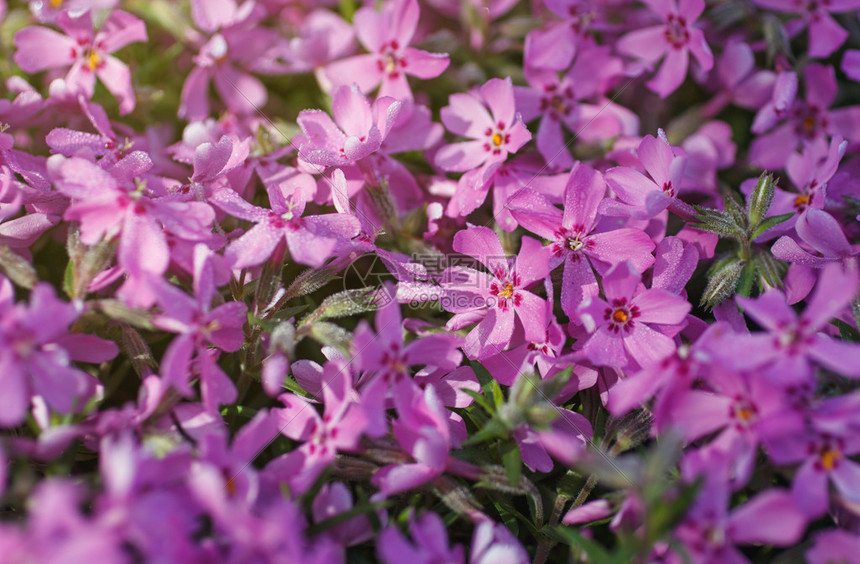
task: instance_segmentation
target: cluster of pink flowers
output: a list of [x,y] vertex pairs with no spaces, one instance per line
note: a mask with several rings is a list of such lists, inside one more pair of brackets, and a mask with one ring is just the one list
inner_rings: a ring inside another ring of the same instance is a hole
[[710,563],[760,561],[856,562],[860,553],[860,106],[850,103],[860,80],[859,0],[715,2],[700,0],[447,0],[122,2],[118,0],[0,0],[0,29],[9,36],[0,113],[0,506],[0,558],[5,562],[302,562],[529,563],[560,561]]

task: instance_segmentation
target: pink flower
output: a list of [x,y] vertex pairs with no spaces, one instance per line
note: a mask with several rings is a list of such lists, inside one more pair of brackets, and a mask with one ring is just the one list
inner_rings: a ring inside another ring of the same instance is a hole
[[548,248],[551,252],[550,268],[564,264],[560,298],[561,308],[569,317],[574,318],[576,309],[586,297],[597,295],[598,286],[595,271],[604,276],[611,266],[628,259],[636,271],[643,272],[654,263],[654,243],[644,231],[628,227],[612,230],[598,229],[598,209],[606,194],[606,186],[602,176],[590,167],[580,164],[575,167],[569,176],[564,195],[564,213],[550,203],[547,199],[536,193],[524,190],[512,199],[509,205],[512,214],[524,228],[552,242]]
[[685,299],[661,289],[654,288],[643,291],[640,282],[642,277],[629,262],[622,262],[610,269],[602,280],[606,300],[588,295],[578,311],[582,322],[591,335],[582,350],[595,365],[620,367],[633,366],[645,366],[666,357],[675,351],[675,344],[671,336],[678,332],[691,306]]
[[259,265],[267,260],[280,242],[285,239],[292,258],[295,262],[319,268],[334,252],[339,242],[357,236],[361,225],[355,216],[345,213],[303,216],[308,196],[316,187],[311,176],[294,171],[281,183],[269,184],[267,188],[271,209],[260,208],[249,203],[227,187],[217,192],[211,198],[212,203],[233,216],[257,223],[254,227],[229,244],[224,255],[232,268],[239,269]]
[[153,319],[153,324],[158,328],[179,334],[170,343],[161,362],[161,372],[164,379],[172,384],[181,395],[190,396],[192,392],[189,381],[192,374],[199,374],[203,404],[210,412],[217,412],[218,406],[232,402],[236,397],[236,390],[231,380],[219,367],[208,344],[227,352],[235,352],[244,342],[244,333],[242,327],[246,320],[246,304],[239,302],[227,302],[212,309],[211,305],[217,289],[213,262],[216,258],[204,244],[198,244],[194,250],[194,297],[189,296],[177,288],[165,282],[158,287],[157,292],[162,313]]
[[128,114],[136,106],[129,68],[110,54],[133,42],[148,40],[144,23],[134,16],[122,11],[113,11],[97,33],[93,32],[92,14],[88,11],[76,18],[71,17],[68,12],[62,12],[55,21],[67,35],[63,35],[44,27],[27,27],[17,33],[14,40],[16,48],[15,61],[25,72],[36,72],[48,69],[70,67],[65,79],[67,88],[81,92],[88,98],[93,96],[96,75],[111,93],[119,100],[120,114]]
[[334,120],[323,110],[303,110],[296,119],[303,132],[293,138],[292,143],[298,150],[300,160],[323,167],[353,164],[380,149],[382,142],[396,122],[401,103],[389,97],[378,98],[372,106],[355,86],[341,86],[333,93],[332,110]]
[[703,32],[692,25],[705,9],[705,0],[642,0],[664,20],[663,24],[633,31],[620,38],[616,44],[619,52],[642,60],[651,65],[664,58],[663,64],[657,74],[645,84],[662,97],[666,97],[678,88],[686,76],[691,52],[704,72],[710,70],[713,65],[713,54],[705,40]]
[[675,202],[678,191],[681,185],[687,159],[682,151],[674,151],[662,130],[659,130],[658,137],[646,136],[641,141],[637,150],[638,159],[650,178],[632,167],[622,166],[611,168],[605,173],[606,181],[615,193],[620,201],[631,206],[630,214],[638,219],[644,219],[653,217]]
[[526,289],[533,283],[544,278],[549,272],[548,255],[537,240],[527,237],[523,237],[519,256],[508,259],[498,238],[490,228],[472,225],[455,235],[453,245],[455,251],[473,257],[491,272],[486,273],[467,266],[452,266],[443,273],[443,307],[456,314],[448,323],[449,330],[455,330],[480,320],[479,324],[467,335],[463,350],[469,358],[481,358],[501,352],[509,345],[515,329],[515,319],[519,320],[526,341],[541,341],[545,339],[547,326],[545,301]]
[[860,0],[830,0],[806,2],[789,2],[785,0],[754,0],[754,3],[768,9],[783,12],[802,13],[802,21],[789,22],[786,27],[790,27],[793,34],[799,33],[802,29],[808,26],[809,32],[809,56],[813,58],[824,58],[829,56],[844,43],[848,36],[848,32],[837,23],[830,14],[836,12],[856,12],[860,6]]
[[359,40],[370,53],[347,58],[330,64],[326,69],[327,76],[335,85],[356,84],[362,92],[367,93],[381,83],[378,96],[389,96],[399,100],[412,100],[412,93],[405,75],[411,75],[423,79],[433,78],[440,75],[449,65],[448,55],[432,53],[409,47],[419,21],[419,6],[417,0],[389,0],[380,12],[368,5],[355,12],[353,24]]
[[449,99],[449,105],[441,109],[441,120],[449,131],[473,140],[444,146],[436,154],[436,164],[446,171],[463,172],[474,169],[483,165],[485,170],[490,165],[504,161],[510,153],[514,153],[532,138],[516,109],[512,83],[509,77],[505,79],[492,79],[480,87],[477,92],[452,94]]

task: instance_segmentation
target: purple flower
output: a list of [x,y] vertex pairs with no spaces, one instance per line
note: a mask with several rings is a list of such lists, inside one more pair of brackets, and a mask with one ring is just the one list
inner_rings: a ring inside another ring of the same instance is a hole
[[312,193],[316,186],[311,176],[294,171],[280,183],[272,183],[267,186],[271,210],[251,205],[230,189],[225,188],[215,193],[211,199],[212,203],[233,216],[257,223],[254,227],[229,244],[225,252],[225,257],[232,267],[238,269],[259,265],[267,260],[280,242],[285,239],[293,261],[318,268],[330,257],[340,241],[357,236],[360,226],[354,215],[344,213],[302,216],[305,209],[307,194]]
[[557,72],[526,67],[523,72],[531,88],[514,86],[517,105],[525,122],[541,117],[536,136],[537,147],[547,163],[555,169],[570,169],[574,164],[564,140],[562,125],[575,134],[577,140],[587,143],[621,135],[635,135],[638,131],[638,119],[626,120],[620,114],[620,107],[608,101],[604,104],[588,104],[583,101],[604,93],[610,81],[623,71],[620,59],[610,56],[608,48],[594,47],[582,52],[577,58],[572,68],[560,78]]
[[483,170],[487,170],[490,165],[504,161],[509,153],[514,153],[532,137],[516,110],[512,82],[509,77],[505,79],[491,79],[475,92],[454,94],[449,97],[449,105],[441,109],[441,119],[448,131],[473,140],[443,146],[436,154],[435,161],[438,166],[447,171],[464,172],[483,166]]
[[641,276],[628,261],[612,266],[602,280],[606,301],[596,296],[587,296],[578,310],[579,317],[588,332],[593,333],[582,348],[589,360],[598,365],[618,367],[633,366],[645,366],[666,357],[675,351],[675,343],[672,338],[679,330],[691,306],[685,299],[658,288],[644,290],[641,286]]
[[389,96],[399,100],[412,100],[412,93],[405,75],[426,79],[437,77],[447,68],[449,61],[447,54],[430,53],[408,46],[412,40],[419,20],[419,5],[417,0],[388,0],[380,11],[368,5],[356,11],[353,22],[358,39],[369,53],[348,58],[330,64],[326,69],[327,76],[335,85],[356,84],[362,92],[367,93],[381,83],[378,96]]
[[654,243],[645,232],[634,228],[625,228],[603,231],[598,228],[598,209],[606,194],[606,186],[602,176],[590,167],[579,164],[571,172],[564,192],[564,212],[560,211],[539,194],[524,189],[510,201],[509,208],[516,219],[524,228],[552,242],[549,247],[552,255],[549,265],[553,269],[560,264],[564,264],[560,298],[562,310],[573,320],[577,308],[586,297],[596,295],[598,287],[595,268],[600,275],[606,274],[610,267],[624,260],[629,260],[636,271],[643,272],[654,263]]
[[133,42],[148,40],[143,22],[131,14],[121,11],[113,11],[98,32],[94,34],[91,12],[87,11],[77,17],[72,17],[68,11],[59,14],[55,21],[67,35],[63,35],[44,27],[27,27],[18,32],[15,37],[16,52],[14,57],[17,64],[26,72],[36,72],[52,68],[70,67],[65,79],[68,88],[91,98],[94,92],[96,75],[119,102],[120,113],[127,114],[134,109],[135,101],[130,72],[127,66],[110,54]]
[[220,405],[233,402],[236,397],[236,390],[231,380],[217,364],[208,343],[226,352],[236,352],[245,340],[242,327],[246,320],[246,304],[239,302],[228,302],[211,309],[211,303],[217,291],[213,262],[216,258],[204,244],[198,244],[194,251],[194,297],[189,296],[174,286],[164,282],[157,289],[158,301],[163,312],[153,319],[153,324],[163,330],[178,333],[167,348],[161,363],[161,372],[166,381],[170,382],[181,395],[190,396],[192,392],[188,378],[193,374],[197,374],[200,380],[203,404],[209,410],[215,412]]
[[52,287],[47,284],[39,284],[32,291],[29,304],[14,304],[11,285],[5,278],[0,281],[0,384],[4,391],[0,396],[0,425],[7,427],[15,426],[25,421],[32,397],[40,396],[51,411],[66,414],[82,410],[95,391],[97,382],[94,377],[73,365],[73,361],[101,363],[111,359],[119,352],[116,345],[92,335],[69,333],[69,328],[81,313],[80,307],[58,300]]
[[394,526],[388,526],[380,533],[377,544],[377,551],[381,561],[387,564],[399,564],[405,562],[412,564],[461,564],[465,563],[464,548],[461,544],[449,548],[448,536],[445,525],[441,518],[435,512],[426,512],[416,519],[412,518],[409,522],[409,531],[412,538],[412,543]]
[[503,351],[509,344],[518,318],[526,341],[542,341],[546,336],[545,301],[526,289],[534,282],[545,277],[549,273],[548,256],[537,240],[526,237],[522,239],[519,256],[509,259],[505,254],[498,238],[488,227],[470,226],[454,235],[454,251],[473,257],[491,272],[486,273],[467,266],[452,266],[443,273],[443,307],[456,315],[448,322],[448,328],[452,330],[480,321],[468,335],[462,349],[469,358],[481,358]]
[[619,52],[642,60],[651,66],[661,59],[665,58],[659,71],[646,85],[662,97],[666,97],[678,88],[686,76],[691,52],[704,72],[710,70],[713,65],[713,55],[701,30],[693,25],[705,8],[705,0],[647,0],[646,4],[664,20],[663,24],[633,31],[620,38],[616,45]]
[[630,206],[630,215],[638,219],[646,219],[655,216],[674,202],[681,186],[683,173],[686,167],[686,155],[681,151],[676,152],[669,143],[663,131],[659,130],[658,137],[645,136],[638,146],[637,153],[640,163],[650,177],[647,177],[633,167],[621,166],[609,169],[605,174],[606,181],[621,202]]
[[804,68],[805,90],[805,100],[795,100],[787,105],[785,110],[776,114],[775,118],[756,124],[753,131],[760,134],[750,145],[750,161],[757,166],[768,169],[780,169],[784,167],[790,155],[802,145],[826,142],[828,137],[839,136],[850,141],[860,138],[860,106],[849,106],[832,110],[828,109],[837,97],[837,85],[834,67],[828,65],[810,64]]
[[299,114],[297,121],[302,130],[302,134],[296,135],[291,142],[298,150],[300,160],[323,167],[352,164],[368,156],[379,149],[383,141],[395,123],[402,103],[390,97],[380,97],[371,105],[356,87],[343,85],[335,90],[332,100],[332,112],[334,120],[327,113],[320,110],[304,110]]
[[785,26],[791,28],[792,36],[808,26],[809,32],[809,56],[813,58],[826,58],[844,43],[848,36],[848,32],[837,23],[830,14],[834,12],[845,12],[856,11],[860,6],[860,0],[827,0],[820,2],[788,2],[784,0],[753,0],[758,5],[775,11],[801,13],[802,21],[792,21]]
[[784,293],[772,289],[756,299],[737,297],[738,301],[745,313],[756,321],[767,332],[748,335],[727,336],[723,350],[724,362],[737,369],[761,368],[764,376],[784,386],[806,382],[813,377],[812,362],[849,377],[860,378],[860,347],[855,343],[842,342],[826,336],[820,332],[835,317],[840,314],[857,295],[858,270],[843,271],[842,265],[833,264],[824,268],[816,289],[803,313],[799,316],[786,302]]
[[284,393],[278,397],[285,407],[272,410],[273,418],[281,434],[302,444],[295,450],[288,453],[275,462],[271,469],[279,477],[286,481],[299,492],[303,492],[309,487],[324,468],[336,459],[338,452],[354,450],[368,425],[368,418],[351,383],[352,377],[348,370],[348,366],[341,362],[329,361],[323,366],[323,386],[322,390],[324,413],[320,415],[312,403],[303,397],[292,393]]
[[230,111],[243,115],[253,114],[265,105],[268,97],[265,86],[247,70],[262,72],[280,72],[284,70],[275,59],[281,47],[281,39],[277,33],[258,25],[265,13],[246,2],[240,9],[233,0],[222,0],[218,2],[195,0],[192,4],[192,17],[199,28],[209,33],[221,28],[203,44],[194,59],[195,66],[188,75],[182,89],[178,116],[191,120],[201,120],[210,116],[209,83],[214,81],[215,89]]

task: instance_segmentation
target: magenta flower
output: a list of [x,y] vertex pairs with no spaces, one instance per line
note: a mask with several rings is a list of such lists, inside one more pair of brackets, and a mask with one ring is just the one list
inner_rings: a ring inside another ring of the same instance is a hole
[[603,47],[592,47],[582,52],[569,70],[560,77],[557,72],[526,67],[523,72],[531,88],[514,86],[516,102],[525,123],[541,117],[536,136],[537,148],[548,164],[557,169],[570,169],[573,165],[573,160],[565,143],[562,125],[575,134],[577,140],[587,143],[622,135],[635,135],[638,131],[638,119],[626,120],[618,114],[623,111],[619,106],[610,102],[595,104],[583,102],[603,94],[612,79],[623,71],[621,59],[609,55],[610,49]]
[[437,77],[447,68],[449,61],[447,54],[431,53],[407,46],[412,41],[419,19],[419,5],[417,0],[388,0],[380,11],[371,6],[363,7],[355,12],[353,23],[358,39],[369,53],[348,58],[330,64],[326,69],[327,76],[335,85],[356,84],[362,92],[367,93],[381,83],[378,97],[389,96],[399,100],[412,100],[412,93],[405,75],[410,75],[425,79]]
[[444,523],[437,513],[428,511],[417,519],[413,518],[409,520],[409,530],[412,542],[403,536],[395,526],[388,526],[380,534],[377,545],[380,560],[386,564],[399,564],[405,562],[413,564],[465,564],[464,547],[460,544],[449,548],[448,536]]
[[857,344],[835,340],[820,333],[833,318],[839,315],[857,295],[858,274],[856,269],[844,271],[841,264],[832,264],[824,268],[815,291],[803,313],[799,315],[788,305],[782,292],[772,289],[756,299],[737,297],[738,301],[745,313],[754,319],[767,332],[748,335],[727,336],[724,348],[725,362],[737,369],[761,368],[763,374],[774,382],[784,386],[807,382],[813,377],[812,362],[851,378],[860,378],[860,348]]
[[207,239],[215,212],[205,202],[182,202],[154,182],[148,183],[144,180],[152,162],[146,154],[136,150],[105,170],[96,164],[79,157],[66,158],[56,155],[49,160],[49,168],[59,191],[73,199],[72,203],[66,211],[64,219],[80,221],[81,240],[84,244],[93,245],[103,238],[109,240],[118,236],[117,262],[129,275],[120,293],[130,304],[147,307],[155,301],[154,289],[171,261],[165,230],[190,241]]
[[624,260],[630,260],[633,267],[637,272],[643,272],[654,263],[654,243],[644,231],[628,227],[600,232],[598,228],[598,209],[606,194],[606,186],[602,176],[590,167],[580,164],[575,167],[569,176],[564,195],[564,212],[560,211],[545,198],[534,192],[524,190],[512,199],[508,207],[513,215],[524,228],[552,242],[548,247],[551,252],[550,269],[564,264],[560,298],[562,310],[573,320],[576,310],[585,297],[597,295],[598,287],[595,270],[601,275],[606,274],[610,267]]
[[133,42],[148,40],[144,23],[134,16],[122,11],[113,11],[98,32],[94,34],[91,13],[87,12],[73,19],[67,11],[58,15],[55,22],[67,35],[63,35],[44,27],[27,27],[17,33],[14,40],[16,48],[15,61],[25,72],[37,72],[48,69],[70,67],[65,79],[66,86],[71,90],[83,93],[87,98],[91,98],[94,92],[96,75],[118,100],[121,114],[126,114],[134,110],[135,100],[129,68],[110,54]]
[[505,255],[498,237],[488,227],[471,226],[455,235],[453,245],[455,251],[472,257],[488,269],[490,273],[481,272],[468,266],[452,266],[443,273],[443,308],[456,314],[447,324],[450,331],[479,321],[478,325],[467,335],[463,350],[469,358],[481,358],[501,352],[509,345],[515,329],[515,320],[519,319],[525,341],[543,341],[546,337],[545,301],[526,289],[533,283],[544,278],[549,272],[548,255],[537,240],[527,237],[522,238],[520,254],[510,259]]
[[236,390],[231,380],[218,365],[209,344],[225,352],[236,352],[245,340],[242,327],[246,320],[246,304],[239,302],[228,302],[211,309],[211,304],[217,292],[213,262],[216,258],[204,244],[198,244],[194,250],[194,297],[189,296],[174,286],[164,282],[157,290],[158,301],[163,312],[154,318],[153,323],[161,329],[179,334],[170,343],[161,362],[161,374],[181,395],[191,396],[190,376],[194,374],[199,375],[203,404],[209,410],[216,413],[219,406],[234,401],[236,397]]
[[[462,353],[457,349],[462,339],[454,335],[441,334],[422,336],[405,344],[403,334],[403,322],[399,304],[394,299],[378,310],[375,319],[376,335],[364,321],[355,329],[353,340],[357,368],[375,377],[381,377],[387,384],[391,385],[408,378],[410,373],[409,367],[418,365],[439,368],[449,372],[456,368],[462,360]],[[395,288],[391,287],[387,289],[393,292]]]
[[646,4],[664,20],[663,24],[633,31],[620,38],[616,44],[619,52],[639,59],[650,65],[657,63],[660,59],[664,59],[662,66],[655,76],[646,83],[648,87],[662,97],[666,97],[677,89],[686,77],[691,52],[703,71],[709,71],[713,65],[713,55],[701,30],[693,25],[705,8],[705,0],[646,0]]
[[562,21],[547,21],[542,28],[531,31],[526,37],[524,58],[526,66],[560,71],[566,69],[577,54],[581,43],[585,43],[585,39],[592,29],[607,26],[602,22],[603,16],[604,4],[578,0],[542,0],[547,9],[560,18]]
[[821,517],[830,506],[828,484],[832,483],[842,498],[851,503],[860,503],[860,464],[848,458],[860,452],[860,442],[852,431],[846,429],[846,433],[840,436],[836,436],[811,430],[801,433],[787,433],[776,439],[767,442],[767,452],[772,461],[779,465],[801,462],[792,482],[792,491],[799,507],[811,518]]
[[833,110],[828,109],[836,99],[838,91],[834,67],[828,65],[810,64],[804,68],[805,100],[796,99],[773,119],[756,125],[753,132],[762,133],[750,145],[750,161],[757,166],[768,169],[780,169],[784,167],[790,155],[803,145],[820,143],[826,144],[828,137],[840,136],[850,142],[860,139],[860,106],[841,107]]
[[325,467],[336,459],[338,452],[355,449],[368,424],[368,419],[363,407],[356,401],[358,397],[351,383],[352,378],[347,365],[338,361],[328,361],[323,368],[323,386],[322,390],[324,414],[320,415],[311,402],[301,396],[291,393],[282,394],[279,398],[285,407],[272,410],[273,419],[281,433],[291,439],[303,443],[297,449],[286,454],[272,466],[271,470],[284,479],[299,492],[305,491]]
[[282,183],[267,185],[271,209],[260,208],[249,203],[227,187],[215,193],[211,199],[212,203],[233,216],[257,223],[254,227],[229,244],[225,252],[225,257],[233,268],[239,269],[259,265],[266,261],[281,241],[285,239],[293,261],[318,268],[330,257],[340,241],[357,235],[361,226],[354,215],[344,213],[302,216],[306,203],[302,190],[303,183],[308,189],[307,193],[316,188],[311,176],[296,173]]
[[834,20],[830,13],[855,12],[860,8],[860,0],[826,0],[819,2],[787,2],[783,0],[754,0],[755,4],[771,10],[782,12],[800,13],[803,20],[788,22],[786,27],[791,29],[792,35],[799,33],[803,29],[808,27],[809,45],[809,56],[813,58],[826,58],[842,45],[850,34]]
[[591,335],[583,347],[583,352],[596,365],[619,367],[632,366],[646,366],[672,354],[676,348],[672,336],[677,333],[691,306],[685,299],[661,289],[654,288],[646,290],[641,289],[641,276],[628,261],[613,266],[602,279],[606,301],[595,296],[587,296],[578,310],[579,318]]
[[532,138],[516,109],[512,83],[509,77],[505,79],[492,79],[480,87],[477,92],[452,94],[449,99],[449,105],[441,109],[441,119],[446,128],[453,133],[472,139],[471,141],[456,143],[444,146],[436,153],[435,161],[438,166],[447,171],[462,172],[469,171],[483,165],[485,170],[490,165],[504,161],[510,153],[514,153]]
[[[807,521],[788,492],[777,488],[769,488],[730,512],[728,505],[730,493],[726,485],[727,476],[723,476],[721,471],[708,468],[709,472],[694,504],[673,534],[684,545],[678,548],[678,561],[682,560],[680,553],[695,562],[744,564],[750,561],[738,549],[736,545],[758,544],[788,546],[798,542],[806,527]],[[722,465],[717,461],[709,461],[718,468]]]
[[662,130],[660,130],[658,136],[646,135],[639,144],[637,151],[640,161],[650,177],[646,176],[634,168],[626,166],[617,166],[606,171],[606,182],[615,193],[620,201],[630,206],[630,215],[638,219],[645,219],[653,217],[665,209],[675,201],[687,163],[687,157],[681,152],[675,153]]
[[303,132],[293,138],[292,143],[298,150],[300,160],[323,167],[352,164],[368,156],[379,149],[383,141],[396,122],[401,103],[389,97],[378,98],[372,106],[355,86],[341,86],[334,91],[332,102],[332,111],[334,120],[323,110],[303,110],[296,119]]
[[91,335],[69,333],[69,328],[81,313],[75,305],[60,301],[49,284],[40,284],[32,291],[29,304],[14,304],[11,283],[4,278],[0,282],[0,381],[4,392],[0,396],[0,425],[7,427],[15,426],[25,421],[32,397],[40,395],[51,411],[65,414],[81,410],[94,393],[97,383],[94,377],[73,365],[71,361],[104,362],[116,356],[118,349],[115,344]]
[[280,72],[284,70],[276,59],[281,45],[281,39],[277,33],[258,25],[265,13],[248,2],[239,8],[234,0],[221,0],[217,2],[194,0],[192,4],[192,16],[197,26],[208,33],[221,29],[209,38],[201,47],[194,59],[195,66],[188,75],[182,89],[178,115],[189,120],[201,120],[210,116],[209,85],[214,82],[215,89],[229,110],[240,115],[248,115],[258,111],[267,103],[268,95],[263,83],[247,71],[264,72]]

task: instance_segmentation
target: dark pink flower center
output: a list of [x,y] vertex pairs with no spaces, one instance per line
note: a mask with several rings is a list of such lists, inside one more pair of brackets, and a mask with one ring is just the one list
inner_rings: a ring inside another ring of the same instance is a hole
[[379,71],[384,73],[391,79],[399,78],[401,70],[407,66],[407,61],[398,54],[399,48],[399,44],[395,39],[384,45],[379,49],[379,57],[377,64]]
[[613,299],[610,307],[606,308],[604,312],[604,320],[608,322],[608,327],[609,331],[617,334],[623,331],[628,334],[634,328],[634,319],[641,315],[639,308],[635,305],[629,305],[626,298]]
[[497,279],[490,284],[490,294],[497,298],[497,307],[506,312],[511,306],[518,307],[522,302],[523,297],[521,292],[518,291],[521,281],[520,277],[515,273],[508,275],[499,267],[495,273]]
[[667,23],[664,32],[665,37],[668,43],[675,49],[681,49],[689,43],[690,37],[690,33],[688,29],[686,19],[681,16],[673,14],[669,14],[667,18]]
[[483,146],[486,151],[491,153],[494,155],[500,155],[502,152],[502,145],[506,144],[510,142],[510,134],[505,133],[506,124],[500,121],[496,124],[496,128],[487,128],[484,133],[487,140]]

